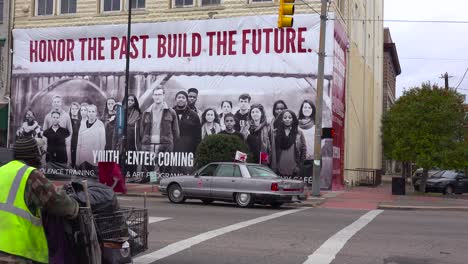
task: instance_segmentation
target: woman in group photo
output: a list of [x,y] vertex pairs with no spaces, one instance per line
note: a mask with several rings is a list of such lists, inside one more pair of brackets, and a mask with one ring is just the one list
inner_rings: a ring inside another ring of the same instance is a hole
[[263,105],[259,104],[253,104],[250,109],[249,116],[250,121],[246,124],[248,124],[244,130],[243,133],[250,151],[254,158],[254,162],[260,162],[260,152],[267,153],[269,156],[271,151],[270,134],[270,127],[266,119],[265,111]]
[[270,123],[270,127],[273,129],[277,127],[277,122],[274,122],[278,119],[277,118],[282,111],[288,109],[288,108],[286,104],[283,100],[278,100],[274,102],[272,110],[273,117]]
[[232,114],[232,101],[226,100],[225,100],[221,102],[221,113],[219,116],[221,128],[221,130],[225,130],[226,129],[224,121],[224,118],[226,114]]
[[93,151],[101,151],[105,149],[106,139],[104,123],[97,118],[97,107],[94,105],[88,105],[87,108],[88,118],[81,123],[79,132],[78,136],[76,165],[82,168],[86,169],[97,165],[94,161]]
[[71,166],[74,168],[76,167],[76,153],[78,138],[78,134],[80,129],[82,117],[81,118],[80,104],[76,102],[72,102],[69,111],[69,115],[71,120],[72,126],[71,137],[69,137],[67,141],[67,145],[69,149],[68,152],[70,157],[69,161]]
[[41,127],[37,121],[34,113],[31,109],[27,109],[24,116],[22,125],[20,127],[16,133],[18,137],[41,137],[42,135],[42,131]]
[[106,100],[105,108],[101,119],[103,121],[105,128],[106,137],[106,141],[105,150],[110,150],[114,149],[114,136],[116,112],[116,102],[115,98],[111,97]]
[[209,135],[221,133],[221,128],[218,116],[216,110],[213,108],[207,108],[203,113],[201,118],[202,120],[202,139]]
[[299,121],[299,127],[300,131],[304,134],[306,146],[306,154],[302,169],[301,176],[308,177],[312,176],[313,170],[314,151],[315,129],[315,117],[316,109],[314,103],[310,100],[304,100],[301,105],[299,111],[298,117]]
[[284,110],[277,116],[278,122],[274,134],[275,150],[275,162],[274,167],[280,176],[299,176],[301,172],[301,167],[306,155],[306,145],[304,136],[301,130],[298,129],[299,123],[298,118],[294,112],[290,110]]

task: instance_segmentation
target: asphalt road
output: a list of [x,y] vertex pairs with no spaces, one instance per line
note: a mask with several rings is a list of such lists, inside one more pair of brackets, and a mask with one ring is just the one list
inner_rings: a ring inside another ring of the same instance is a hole
[[[318,208],[286,207],[279,209],[260,206],[249,209],[242,209],[230,204],[220,203],[205,205],[195,200],[181,205],[170,204],[166,199],[152,199],[146,200],[150,218],[149,231],[149,249],[135,258],[135,263],[208,264],[214,263],[257,264],[330,264],[468,264],[468,213],[458,212],[355,210]],[[120,197],[120,204],[126,206],[144,207],[142,198],[132,197]]]

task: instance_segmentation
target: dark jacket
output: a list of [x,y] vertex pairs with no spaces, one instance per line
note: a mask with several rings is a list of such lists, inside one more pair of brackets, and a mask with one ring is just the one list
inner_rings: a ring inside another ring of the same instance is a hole
[[241,123],[244,123],[244,126],[248,126],[248,124],[250,120],[249,115],[249,111],[245,114],[241,114],[239,109],[234,115],[236,119],[236,124],[234,125],[234,129],[239,132],[243,132],[241,130]]
[[196,112],[187,107],[184,109],[180,110],[174,107],[178,120],[180,135],[179,139],[175,142],[174,151],[179,152],[192,152],[194,153],[197,147],[201,140],[201,126],[200,119]]
[[[164,103],[162,117],[160,127],[160,143],[166,145],[165,149],[169,151],[173,151],[174,142],[178,139],[180,134],[179,129],[178,122],[176,114],[174,110],[169,108],[166,103]],[[153,105],[144,112],[141,121],[141,145],[151,144],[151,133],[153,116],[152,111]]]

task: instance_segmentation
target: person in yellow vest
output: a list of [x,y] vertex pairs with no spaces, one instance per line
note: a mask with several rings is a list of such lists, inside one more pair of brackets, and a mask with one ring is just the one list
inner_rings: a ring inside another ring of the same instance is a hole
[[67,196],[64,191],[57,191],[52,183],[36,168],[40,166],[40,156],[35,138],[17,138],[14,147],[14,160],[0,167],[0,264],[7,263],[49,263],[48,246],[40,215],[40,210],[46,210],[48,213],[73,219],[78,215],[79,205],[75,200]]

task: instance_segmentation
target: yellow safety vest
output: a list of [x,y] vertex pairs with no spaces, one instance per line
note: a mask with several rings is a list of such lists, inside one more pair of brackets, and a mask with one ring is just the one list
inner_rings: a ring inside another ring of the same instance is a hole
[[30,174],[35,168],[26,165],[19,161],[12,161],[7,164],[0,167],[0,251],[42,263],[48,263],[48,246],[41,220],[39,212],[32,213],[27,206],[25,199],[25,193],[26,183]]

